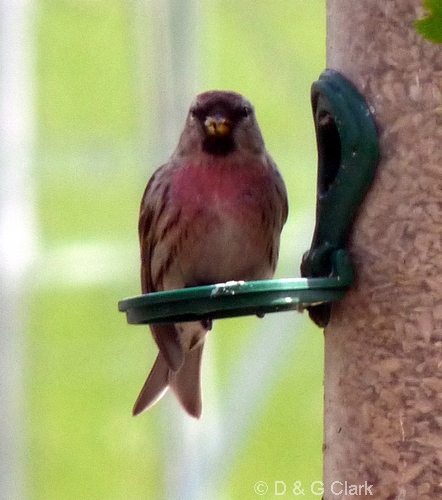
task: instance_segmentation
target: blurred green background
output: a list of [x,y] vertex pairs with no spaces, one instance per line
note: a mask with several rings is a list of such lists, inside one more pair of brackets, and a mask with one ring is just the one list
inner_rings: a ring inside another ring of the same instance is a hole
[[[34,170],[37,187],[37,217],[40,238],[38,256],[29,280],[31,293],[26,357],[27,489],[32,500],[63,499],[254,499],[254,484],[264,480],[270,487],[264,498],[275,498],[274,481],[285,481],[289,497],[297,480],[306,487],[304,498],[319,498],[310,493],[309,484],[322,479],[322,332],[310,324],[305,314],[285,313],[271,315],[262,320],[253,317],[219,321],[209,337],[203,374],[204,405],[201,422],[189,421],[169,394],[149,412],[132,419],[131,408],[155,357],[157,351],[146,327],[129,327],[117,308],[117,301],[140,292],[137,232],[138,204],[149,176],[172,151],[162,144],[175,144],[179,136],[167,132],[158,116],[161,89],[167,89],[167,82],[159,80],[158,54],[166,50],[158,36],[168,27],[150,2],[115,0],[39,0],[35,10],[36,54],[37,143]],[[314,222],[316,155],[309,99],[310,86],[325,66],[325,2],[321,0],[276,0],[270,3],[247,0],[204,0],[184,22],[194,31],[178,41],[193,43],[188,52],[193,59],[182,66],[192,73],[189,82],[175,88],[175,97],[186,110],[194,93],[215,88],[237,90],[253,102],[268,148],[283,173],[290,196],[290,217],[284,232],[278,276],[299,276],[300,255],[309,247]],[[185,115],[181,115],[171,126],[181,130]],[[272,363],[264,362],[268,352]]]

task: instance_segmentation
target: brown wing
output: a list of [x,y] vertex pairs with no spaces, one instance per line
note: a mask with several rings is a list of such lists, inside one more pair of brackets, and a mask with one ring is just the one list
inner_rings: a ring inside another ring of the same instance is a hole
[[275,173],[275,187],[277,195],[278,200],[280,200],[280,204],[278,212],[278,219],[277,224],[279,231],[281,231],[287,219],[288,215],[288,200],[286,186],[277,166],[274,161],[270,158],[271,165]]
[[[169,194],[171,173],[175,170],[167,164],[158,169],[151,178],[145,190],[141,204],[139,222],[139,236],[141,256],[141,277],[142,293],[149,293],[163,289],[158,284],[159,276],[153,276],[153,270],[154,260],[167,262],[171,259],[169,255],[155,255],[155,249],[164,234],[164,227],[167,223],[166,211]],[[179,340],[177,330],[173,324],[151,325],[151,330],[158,347],[171,370],[176,372],[183,365],[184,359],[183,349]],[[160,246],[163,250],[165,245]]]
[[165,167],[163,166],[155,172],[149,181],[144,192],[141,203],[140,210],[138,227],[141,259],[141,279],[142,293],[148,293],[156,291],[152,283],[151,268],[151,262],[154,246],[156,239],[156,230],[155,223],[158,219],[158,206],[161,206],[163,197],[160,191],[161,184],[158,180],[162,178],[161,174]]
[[143,293],[163,290],[163,280],[177,256],[177,249],[180,239],[180,232],[176,231],[176,227],[181,221],[181,210],[171,202],[170,197],[173,175],[179,166],[172,163],[163,166],[155,172],[147,186],[142,199],[139,222],[139,235],[141,251],[141,280]]
[[274,273],[279,254],[280,235],[288,216],[288,201],[286,188],[282,177],[276,165],[270,156],[268,158],[269,164],[273,172],[273,189],[269,189],[266,209],[263,213],[263,223],[266,228],[266,233],[269,237],[267,245],[267,251],[271,268]]

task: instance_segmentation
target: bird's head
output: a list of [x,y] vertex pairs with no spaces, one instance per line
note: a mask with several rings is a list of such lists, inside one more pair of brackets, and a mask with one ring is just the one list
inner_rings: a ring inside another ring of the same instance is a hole
[[186,148],[195,148],[209,154],[219,156],[226,156],[238,150],[248,150],[257,154],[264,150],[264,142],[255,115],[254,109],[250,102],[241,95],[230,91],[210,91],[198,95],[190,106],[184,130],[181,136],[180,145]]

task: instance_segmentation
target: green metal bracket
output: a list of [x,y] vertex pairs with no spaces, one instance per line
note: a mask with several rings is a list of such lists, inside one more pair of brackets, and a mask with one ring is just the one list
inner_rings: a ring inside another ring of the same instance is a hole
[[[353,221],[358,208],[372,183],[379,156],[377,131],[369,109],[363,98],[352,84],[336,71],[326,69],[312,86],[311,97],[318,149],[318,172],[316,218],[316,225],[310,250],[304,255],[301,266],[301,275],[312,277],[329,276],[332,271],[332,257],[335,251],[346,246]],[[331,303],[308,308],[310,317],[322,328],[328,324],[331,311]]]
[[119,301],[119,311],[126,312],[128,324],[143,324],[213,319],[249,315],[263,316],[267,313],[304,308],[308,305],[343,299],[353,280],[352,269],[345,250],[340,250],[333,255],[333,272],[331,277],[323,278],[298,278],[241,282],[236,281],[207,286],[147,294]]
[[309,309],[310,316],[321,326],[325,326],[329,319],[331,303],[342,299],[353,282],[352,266],[347,253],[344,249],[355,212],[372,181],[378,157],[377,134],[370,112],[363,99],[354,87],[337,72],[326,70],[312,86],[312,103],[319,154],[318,165],[318,187],[316,225],[311,248],[304,256],[301,266],[302,278],[240,282],[231,282],[164,292],[157,292],[125,299],[119,302],[119,311],[126,312],[128,324],[164,323],[222,318],[246,315],[262,315],[272,312]]

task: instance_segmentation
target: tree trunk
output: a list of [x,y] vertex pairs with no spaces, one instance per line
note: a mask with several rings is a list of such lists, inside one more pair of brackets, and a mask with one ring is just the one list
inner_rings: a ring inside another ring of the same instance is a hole
[[333,308],[331,321],[325,332],[325,421],[324,496],[325,500],[362,498],[430,500],[442,497],[442,113],[442,46],[424,40],[415,30],[413,22],[423,15],[421,0],[368,0],[364,1],[328,0],[328,67],[339,71],[357,86],[371,107],[379,130],[381,160],[375,182],[358,215],[351,239],[350,250],[355,266],[357,281],[344,300]]

